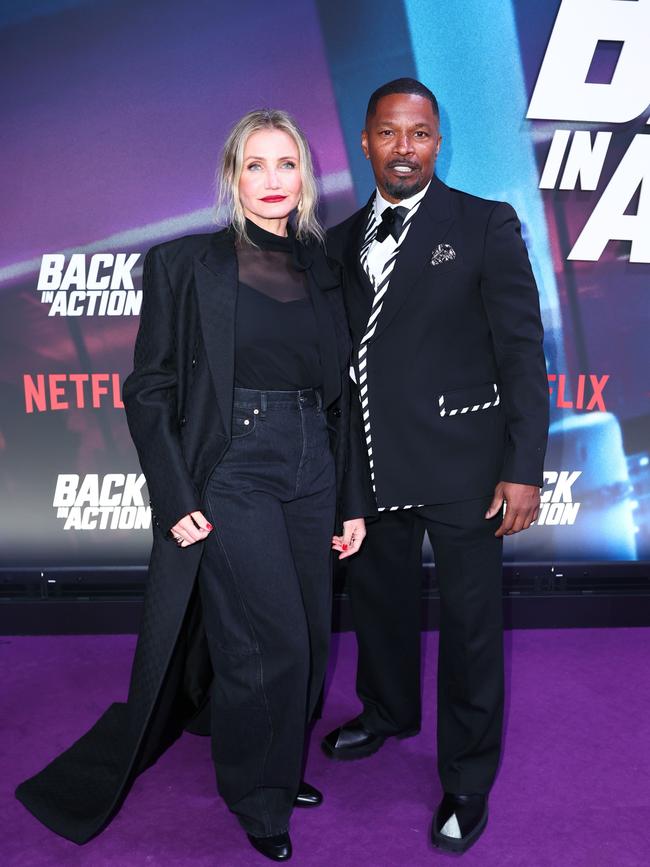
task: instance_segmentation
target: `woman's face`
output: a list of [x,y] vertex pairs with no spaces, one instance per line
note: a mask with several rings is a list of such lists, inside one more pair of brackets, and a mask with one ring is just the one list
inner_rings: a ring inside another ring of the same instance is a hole
[[284,131],[276,129],[262,129],[250,135],[245,145],[242,171],[239,183],[239,196],[246,217],[263,226],[272,220],[277,228],[277,221],[286,221],[289,215],[297,206],[301,197],[302,183],[298,148],[293,138]]

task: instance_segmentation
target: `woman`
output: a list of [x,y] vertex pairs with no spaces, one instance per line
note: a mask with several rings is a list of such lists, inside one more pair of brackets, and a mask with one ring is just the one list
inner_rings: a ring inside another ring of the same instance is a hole
[[[374,510],[356,400],[351,411],[347,381],[349,341],[340,290],[325,257],[315,213],[316,188],[307,141],[284,111],[253,111],[236,123],[224,147],[220,184],[230,203],[230,227],[215,234],[188,236],[152,248],[144,262],[142,315],[135,350],[135,369],[123,385],[127,417],[152,500],[154,538],[145,603],[127,704],[113,704],[85,736],[17,790],[18,797],[45,825],[81,844],[108,823],[135,778],[200,715],[210,694],[213,753],[219,790],[257,850],[277,861],[291,856],[288,824],[293,806],[319,804],[321,793],[301,782],[305,730],[320,693],[326,665],[330,620],[330,546],[343,558],[357,552],[365,534],[363,516]],[[333,537],[337,498],[345,518],[342,535]],[[295,231],[287,219],[295,212]]]

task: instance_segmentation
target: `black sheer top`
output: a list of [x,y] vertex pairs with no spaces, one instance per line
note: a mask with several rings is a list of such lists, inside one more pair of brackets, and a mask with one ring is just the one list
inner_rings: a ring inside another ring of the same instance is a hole
[[247,388],[277,390],[293,390],[322,386],[322,376],[317,322],[309,296],[306,271],[297,269],[294,262],[294,245],[298,243],[293,236],[281,237],[265,230],[247,219],[247,233],[256,246],[241,241],[236,244],[239,280],[235,330],[235,386]]

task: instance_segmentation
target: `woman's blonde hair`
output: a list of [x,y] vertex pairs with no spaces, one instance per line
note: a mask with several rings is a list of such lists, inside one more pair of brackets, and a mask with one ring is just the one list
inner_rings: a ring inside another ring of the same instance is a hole
[[258,109],[247,113],[232,128],[225,142],[217,174],[218,204],[226,206],[228,218],[239,239],[251,242],[246,232],[245,216],[239,195],[239,183],[243,168],[243,158],[246,143],[251,134],[264,129],[278,129],[288,134],[295,142],[299,152],[302,189],[295,220],[296,237],[303,242],[314,238],[323,242],[324,232],[317,218],[318,187],[314,173],[313,164],[307,139],[293,118],[286,111],[273,109]]

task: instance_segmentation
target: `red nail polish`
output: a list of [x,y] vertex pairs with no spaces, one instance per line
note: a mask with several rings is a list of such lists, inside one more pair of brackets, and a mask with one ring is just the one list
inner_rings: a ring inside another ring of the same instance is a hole
[[348,548],[348,545],[344,543],[342,544],[342,548],[345,552]]
[[210,522],[206,523],[206,529],[208,530],[212,530],[213,528],[213,526]]

